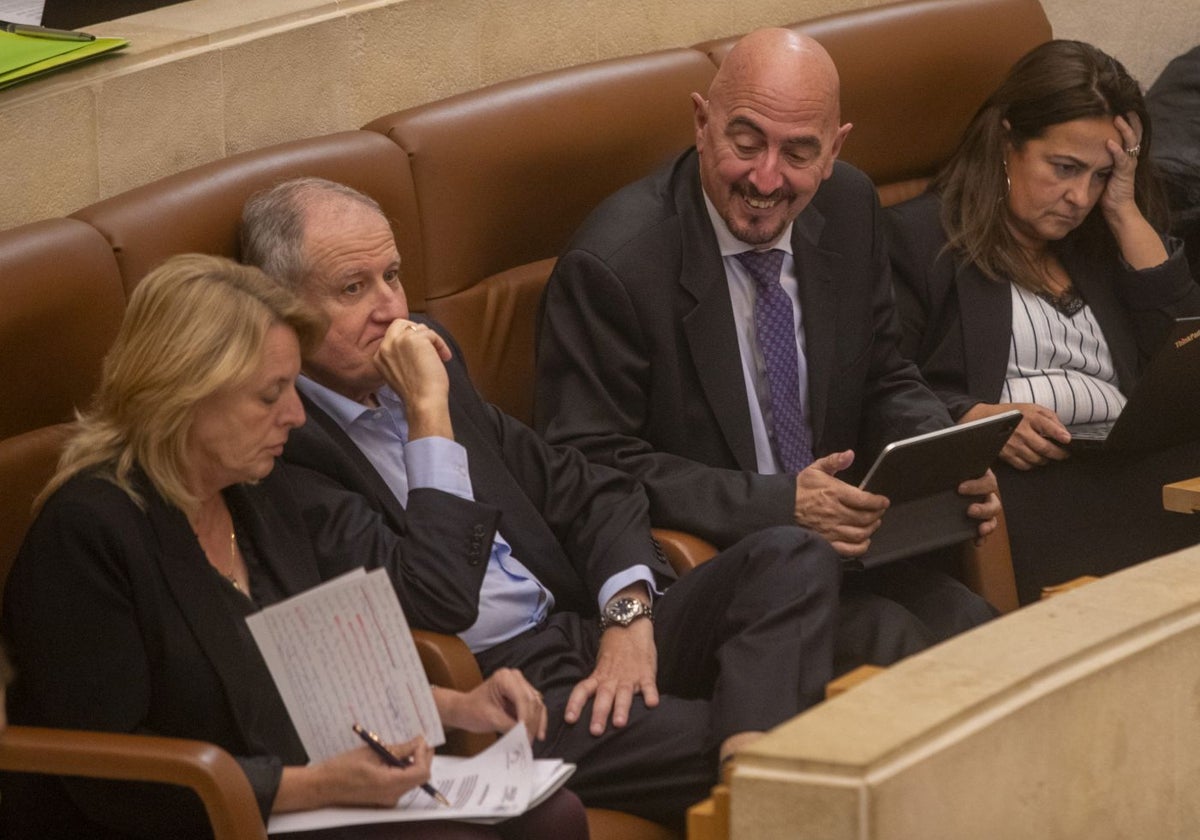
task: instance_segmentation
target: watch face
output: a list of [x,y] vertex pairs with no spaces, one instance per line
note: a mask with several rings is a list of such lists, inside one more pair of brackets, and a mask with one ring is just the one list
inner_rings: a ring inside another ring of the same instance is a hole
[[620,599],[612,605],[612,613],[611,617],[616,621],[620,623],[626,624],[640,612],[640,603],[632,599]]
[[636,619],[643,616],[649,617],[651,613],[650,608],[636,598],[619,598],[608,605],[605,610],[603,625],[611,625],[628,626]]

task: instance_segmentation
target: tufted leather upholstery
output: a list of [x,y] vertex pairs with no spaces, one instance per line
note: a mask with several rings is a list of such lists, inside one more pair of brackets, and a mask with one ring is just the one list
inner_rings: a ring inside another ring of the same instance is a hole
[[690,92],[706,90],[716,68],[695,50],[679,49],[594,63],[515,80],[381,117],[365,127],[386,134],[408,153],[420,204],[421,239],[428,278],[427,310],[451,329],[484,396],[527,423],[532,415],[533,324],[540,295],[555,258],[591,209],[610,193],[650,171],[692,143]]
[[[689,93],[704,91],[735,38],[622,58],[531,76],[380,117],[363,129],[282,143],[175,174],[56,219],[0,232],[0,584],[31,519],[30,502],[52,471],[66,424],[94,390],[104,353],[118,330],[127,292],[169,255],[193,250],[238,257],[237,224],[244,199],[258,189],[297,175],[317,175],[347,183],[375,197],[390,216],[403,260],[403,281],[413,311],[427,310],[453,330],[481,392],[517,418],[531,417],[534,331],[537,303],[556,256],[594,205],[607,195],[668,159],[694,140]],[[1052,34],[1038,0],[911,0],[792,24],[824,42],[842,72],[843,118],[855,124],[842,154],[873,177],[885,205],[917,193],[949,153],[973,111],[1017,57]],[[995,538],[965,566],[968,582],[1002,610],[1017,605],[1005,540]],[[597,837],[658,837],[662,830],[621,815],[592,815]],[[22,733],[23,742],[8,752],[0,742],[0,766],[19,766],[42,745],[63,750],[60,734]],[[700,563],[711,549],[684,535],[661,535],[676,566]],[[248,825],[244,836],[261,836],[261,825]],[[144,744],[148,756],[162,746]]]
[[238,258],[238,223],[245,200],[258,190],[300,175],[318,176],[350,185],[377,200],[389,216],[404,260],[405,286],[415,308],[422,304],[424,283],[414,190],[405,155],[396,145],[370,132],[352,131],[289,142],[234,156],[172,175],[84,208],[72,216],[93,226],[109,240],[127,290],[170,255],[195,251]]
[[52,219],[0,232],[0,381],[3,385],[3,397],[0,401],[0,439],[48,425],[73,420],[74,409],[85,407],[99,378],[101,361],[119,328],[125,304],[124,289],[109,247],[95,229],[71,219]]

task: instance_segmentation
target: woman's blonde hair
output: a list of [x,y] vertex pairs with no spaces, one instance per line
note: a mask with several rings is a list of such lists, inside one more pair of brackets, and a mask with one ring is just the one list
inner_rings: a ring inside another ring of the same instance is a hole
[[217,392],[244,383],[260,363],[266,334],[273,325],[282,324],[293,328],[305,353],[322,340],[326,323],[289,291],[258,270],[221,257],[188,254],[172,257],[144,278],[132,292],[118,336],[104,361],[100,385],[89,409],[77,416],[76,429],[66,445],[56,472],[40,496],[39,503],[75,474],[89,469],[118,485],[139,504],[143,503],[131,480],[134,469],[139,467],[162,497],[187,512],[198,503],[188,486],[187,440],[197,403]]

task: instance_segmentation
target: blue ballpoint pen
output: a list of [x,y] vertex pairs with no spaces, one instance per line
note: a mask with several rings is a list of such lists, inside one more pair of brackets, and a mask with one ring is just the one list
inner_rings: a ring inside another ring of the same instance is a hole
[[[411,766],[415,760],[413,756],[401,759],[394,755],[383,743],[375,733],[357,723],[353,724],[353,730],[384,762],[394,767],[403,768]],[[449,807],[451,803],[447,798],[429,783],[423,783],[420,787],[427,794],[443,805]]]

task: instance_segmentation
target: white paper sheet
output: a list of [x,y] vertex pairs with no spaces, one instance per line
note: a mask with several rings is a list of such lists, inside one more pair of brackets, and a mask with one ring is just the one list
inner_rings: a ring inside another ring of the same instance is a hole
[[409,792],[391,809],[369,808],[328,808],[305,812],[271,816],[267,833],[308,831],[347,825],[439,819],[454,819],[484,822],[496,822],[522,813],[533,803],[539,802],[559,787],[573,773],[574,765],[557,760],[533,760],[525,727],[520,723],[487,750],[471,758],[434,756],[430,783],[451,801],[451,807],[442,806],[419,788]]
[[445,739],[432,694],[396,594],[384,569],[367,573],[359,569],[246,618],[311,762],[318,762],[362,744],[351,728],[356,722],[377,733],[385,743],[400,743],[422,734],[428,743],[438,747]]

